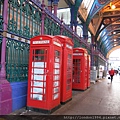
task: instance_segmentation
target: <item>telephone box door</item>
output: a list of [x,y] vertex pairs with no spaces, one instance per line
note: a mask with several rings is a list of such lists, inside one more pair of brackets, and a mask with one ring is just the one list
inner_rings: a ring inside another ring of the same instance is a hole
[[87,53],[85,49],[81,48],[77,48],[73,49],[73,88],[72,86],[73,89],[84,90],[87,88]]
[[[39,48],[41,47],[37,48],[31,48],[30,59],[29,78],[30,78],[28,84],[29,82],[28,87],[28,99],[31,99],[28,102],[28,104],[31,104],[35,106],[33,107],[38,107],[40,103],[42,104],[40,106],[46,107],[44,106],[46,105],[41,103],[44,103],[46,101],[47,97],[47,91],[46,93],[47,89],[46,87],[47,85],[46,81],[47,77],[47,70],[48,52],[48,48],[43,47]],[[37,101],[34,101],[35,100]]]
[[80,85],[81,79],[80,80],[81,77],[81,59],[77,58],[74,58],[73,61],[73,81],[72,88],[74,89],[78,88],[78,90]]

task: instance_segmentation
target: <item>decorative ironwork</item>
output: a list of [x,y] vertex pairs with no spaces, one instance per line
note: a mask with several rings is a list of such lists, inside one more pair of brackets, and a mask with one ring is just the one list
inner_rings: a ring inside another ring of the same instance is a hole
[[105,18],[103,22],[106,26],[107,25],[111,23],[111,19],[107,18],[106,19]]
[[52,35],[59,35],[60,33],[60,25],[56,23],[51,19],[47,17],[45,19],[45,24],[44,22],[45,28],[44,27],[45,34]]
[[22,37],[30,38],[39,34],[40,34],[41,17],[41,11],[36,8],[29,3],[28,1],[24,0],[9,0],[9,4],[8,13],[9,11],[8,18],[8,31],[15,34],[20,35]]
[[17,23],[18,22],[14,21],[13,17],[9,22],[8,26],[8,30],[13,32],[16,33],[17,33]]
[[78,39],[75,38],[73,42],[74,42],[74,49],[76,47],[80,47],[80,43]]
[[98,0],[99,4],[104,4],[109,0]]
[[3,30],[3,18],[0,14],[0,29]]
[[2,16],[3,10],[2,12],[3,8],[3,0],[1,0],[0,3],[0,29],[3,30],[3,14]]
[[62,34],[65,36],[70,37],[68,38],[72,38],[72,32],[71,34],[68,30],[64,29]]
[[7,79],[9,82],[24,81],[28,79],[27,76],[28,78],[28,65],[29,49],[29,44],[24,43],[16,41],[12,39],[7,39],[7,45],[6,60],[6,71]]

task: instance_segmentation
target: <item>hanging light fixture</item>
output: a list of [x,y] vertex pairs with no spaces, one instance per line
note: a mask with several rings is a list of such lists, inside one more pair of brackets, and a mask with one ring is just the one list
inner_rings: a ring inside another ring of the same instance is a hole
[[111,9],[115,9],[117,7],[111,3],[113,2],[110,2],[110,5]]
[[115,9],[116,7],[117,6],[113,5],[112,4],[111,9]]

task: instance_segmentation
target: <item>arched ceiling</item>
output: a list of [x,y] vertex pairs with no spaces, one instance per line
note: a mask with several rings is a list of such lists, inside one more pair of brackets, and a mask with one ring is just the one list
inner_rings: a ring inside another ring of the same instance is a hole
[[[81,21],[86,23],[88,26],[90,31],[94,31],[92,32],[91,32],[95,37],[95,42],[99,51],[106,57],[110,51],[120,45],[120,0],[61,0],[57,0],[58,1],[59,1],[58,8],[60,8],[73,7],[74,5],[75,10],[74,17],[78,16]],[[87,8],[86,9],[86,5],[87,4],[91,2],[92,1],[92,4],[90,8],[91,9]],[[112,9],[112,5],[115,5],[116,8],[114,9]],[[51,0],[53,2],[57,1],[55,0]],[[84,3],[83,5],[84,1],[86,1],[86,3],[85,5]],[[48,1],[47,0],[43,0],[46,1]],[[88,9],[90,10],[88,12]],[[48,0],[49,2],[50,0]],[[47,2],[46,4],[48,4]],[[79,12],[76,12],[77,11]]]
[[[85,12],[86,8],[84,7],[87,5],[83,5],[84,1],[83,3],[84,0],[71,0],[74,1],[72,4],[74,3],[77,7],[78,6],[78,2],[77,5],[75,4],[76,2],[77,1],[81,4],[79,4],[78,14],[81,21],[86,22],[87,25],[92,24],[92,30],[94,27],[95,35],[94,33],[97,46],[101,53],[106,57],[109,51],[110,51],[115,48],[115,47],[120,45],[120,0],[94,0],[94,1],[88,14]],[[117,7],[114,9],[112,9],[112,5],[114,5]],[[91,1],[93,0],[89,0],[87,2]]]
[[[101,9],[97,14],[99,14],[100,18],[102,18],[102,20],[99,26],[99,28],[96,33],[97,44],[101,52],[106,56],[110,50],[111,50],[115,47],[120,45],[120,0],[112,0],[112,1]],[[114,9],[110,8],[113,6],[111,5],[115,5],[117,7]],[[94,17],[93,18],[94,20]]]

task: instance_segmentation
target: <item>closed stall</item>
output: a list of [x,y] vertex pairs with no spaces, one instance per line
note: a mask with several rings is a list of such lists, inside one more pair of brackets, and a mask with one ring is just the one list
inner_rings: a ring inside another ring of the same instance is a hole
[[87,55],[88,55],[87,51],[83,48],[74,48],[73,51],[73,78],[72,85],[72,89],[79,90],[83,90],[87,89],[87,80],[88,78],[87,73],[88,75],[87,70]]
[[30,52],[29,65],[28,88],[27,105],[27,109],[36,110],[42,112],[52,112],[55,108],[60,106],[60,84],[61,72],[61,68],[62,52],[61,54],[62,49],[61,46],[62,48],[61,42],[56,38],[52,36],[44,35],[42,36],[37,36],[31,39],[30,42]]
[[72,67],[73,63],[72,65],[73,61],[73,43],[71,39],[65,36],[54,36],[59,39],[62,44],[62,67],[61,71],[62,69],[61,74],[61,100],[60,98],[62,104],[63,103],[64,103],[72,99]]

